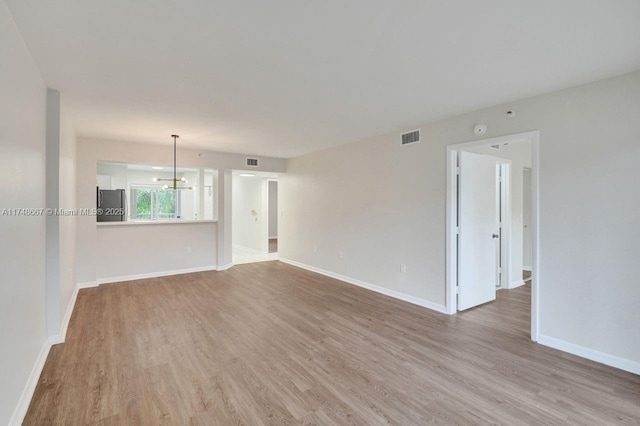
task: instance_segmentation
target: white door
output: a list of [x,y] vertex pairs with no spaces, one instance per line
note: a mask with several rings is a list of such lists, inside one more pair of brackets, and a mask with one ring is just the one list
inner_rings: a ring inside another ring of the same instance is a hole
[[458,309],[464,310],[494,300],[496,296],[498,253],[497,247],[499,235],[498,220],[498,197],[496,186],[498,172],[497,159],[494,157],[466,152],[460,152],[459,209],[459,224],[460,230],[458,267],[459,286]]

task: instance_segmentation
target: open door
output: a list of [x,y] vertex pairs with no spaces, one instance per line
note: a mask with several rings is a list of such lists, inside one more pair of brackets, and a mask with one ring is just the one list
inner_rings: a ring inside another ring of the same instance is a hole
[[499,202],[496,187],[498,172],[496,157],[461,151],[459,160],[460,172],[458,189],[459,193],[458,211],[459,217],[458,273],[459,281],[458,310],[464,310],[494,300],[496,295],[497,270],[499,251]]

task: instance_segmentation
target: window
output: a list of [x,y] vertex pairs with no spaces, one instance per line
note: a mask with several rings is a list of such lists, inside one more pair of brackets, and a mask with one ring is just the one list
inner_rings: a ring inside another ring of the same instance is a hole
[[181,191],[169,190],[164,190],[160,187],[136,185],[131,185],[131,219],[140,220],[180,219],[180,207]]

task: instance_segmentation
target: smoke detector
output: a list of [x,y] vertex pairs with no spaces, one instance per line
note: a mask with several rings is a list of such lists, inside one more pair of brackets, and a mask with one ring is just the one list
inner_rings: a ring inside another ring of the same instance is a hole
[[474,127],[474,133],[477,135],[483,135],[486,133],[487,129],[487,128],[486,124],[479,124]]

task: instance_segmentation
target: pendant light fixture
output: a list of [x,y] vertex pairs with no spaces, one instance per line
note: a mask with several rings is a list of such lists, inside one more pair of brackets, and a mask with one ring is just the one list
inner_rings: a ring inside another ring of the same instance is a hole
[[185,189],[189,190],[194,188],[192,187],[182,186],[178,186],[178,183],[188,183],[187,179],[184,177],[177,179],[177,173],[176,152],[177,138],[179,138],[179,135],[170,135],[174,140],[174,152],[173,179],[167,178],[154,178],[153,180],[154,182],[169,181],[173,183],[170,185],[165,185],[161,188],[164,190],[176,190]]

